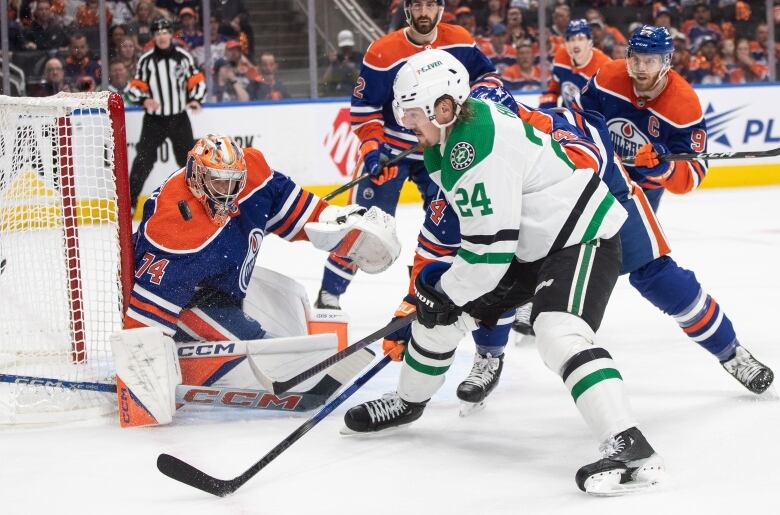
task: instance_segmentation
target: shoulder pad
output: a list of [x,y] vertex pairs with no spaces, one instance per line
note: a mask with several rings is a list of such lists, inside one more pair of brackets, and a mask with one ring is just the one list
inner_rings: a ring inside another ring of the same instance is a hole
[[562,65],[566,67],[572,67],[571,57],[568,52],[564,46],[559,46],[556,50],[554,57],[553,64]]
[[252,147],[243,148],[245,158],[247,165],[247,182],[243,190],[238,197],[238,202],[240,203],[264,186],[272,176],[273,172],[267,162],[262,152]]
[[673,70],[668,73],[669,80],[666,88],[653,104],[651,109],[663,119],[678,127],[686,127],[700,122],[703,115],[699,98],[690,84]]
[[446,23],[439,23],[437,28],[438,32],[436,40],[434,42],[433,46],[437,48],[450,45],[471,45],[475,44],[475,41],[471,34],[464,28],[458,25],[454,25]]
[[374,69],[385,70],[392,68],[400,61],[405,59],[417,52],[417,48],[409,42],[404,34],[403,29],[399,29],[376,40],[368,47],[364,57],[364,64]]
[[[221,228],[216,226],[209,218],[204,208],[192,194],[186,184],[183,168],[171,176],[161,187],[160,191],[155,200],[155,210],[146,223],[144,233],[147,239],[155,246],[168,252],[179,253],[193,252],[202,248],[218,234]],[[186,219],[179,206],[180,201],[186,202],[191,215],[190,220]]]

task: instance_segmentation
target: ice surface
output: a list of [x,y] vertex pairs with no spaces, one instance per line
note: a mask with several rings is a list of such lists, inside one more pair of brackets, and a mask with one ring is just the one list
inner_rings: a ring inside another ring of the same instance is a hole
[[[532,343],[509,346],[502,380],[485,410],[468,418],[459,418],[455,387],[470,369],[474,344],[463,340],[444,386],[431,402],[423,418],[406,430],[373,438],[341,437],[338,433],[345,409],[394,388],[399,365],[390,366],[230,498],[218,499],[164,477],[154,467],[157,453],[168,452],[224,479],[240,473],[306,420],[307,414],[291,415],[221,409],[179,411],[172,426],[121,431],[113,419],[89,424],[36,428],[0,428],[0,511],[5,514],[55,512],[59,513],[302,514],[441,514],[558,513],[634,515],[668,513],[775,513],[780,505],[780,401],[757,399],[729,376],[709,354],[687,339],[671,319],[660,314],[621,279],[612,298],[598,339],[616,358],[645,435],[665,458],[670,477],[667,485],[653,492],[620,498],[594,499],[577,490],[573,477],[578,467],[597,458],[597,444],[587,430],[559,378],[544,367]],[[733,320],[741,342],[761,360],[780,371],[780,289],[780,187],[755,189],[707,190],[680,197],[670,195],[662,202],[661,217],[678,263],[691,269]],[[341,302],[352,318],[351,339],[355,340],[386,323],[406,289],[406,273],[421,216],[419,207],[401,206],[398,212],[399,233],[405,247],[399,262],[380,276],[360,275]],[[299,279],[313,298],[318,288],[324,255],[303,243],[290,244],[268,237],[258,262]]]

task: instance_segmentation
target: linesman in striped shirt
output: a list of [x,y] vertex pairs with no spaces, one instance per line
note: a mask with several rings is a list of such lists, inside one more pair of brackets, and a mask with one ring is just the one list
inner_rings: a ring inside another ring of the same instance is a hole
[[169,21],[163,18],[157,18],[151,24],[155,47],[140,57],[135,76],[128,87],[128,97],[133,103],[144,106],[145,112],[141,133],[136,149],[137,153],[130,172],[130,185],[131,205],[133,209],[156,160],[157,149],[168,137],[171,141],[177,163],[181,168],[185,165],[188,151],[194,146],[193,130],[185,108],[189,108],[194,112],[199,111],[206,94],[206,85],[204,75],[196,66],[193,57],[186,51],[172,44],[172,27]]

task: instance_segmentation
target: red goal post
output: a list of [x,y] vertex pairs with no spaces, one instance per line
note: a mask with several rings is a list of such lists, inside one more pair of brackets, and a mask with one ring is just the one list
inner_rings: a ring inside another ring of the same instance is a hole
[[[113,92],[63,94],[42,98],[0,97],[0,258],[6,261],[0,280],[0,373],[52,377],[72,381],[108,381],[114,374],[108,337],[120,328],[132,281],[133,261],[123,98]],[[18,384],[4,384],[0,386],[0,422],[43,422],[86,417],[115,410],[115,399],[102,393],[73,391]]]

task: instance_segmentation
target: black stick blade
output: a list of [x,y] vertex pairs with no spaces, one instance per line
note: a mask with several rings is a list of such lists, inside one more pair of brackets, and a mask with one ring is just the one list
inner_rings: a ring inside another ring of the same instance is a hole
[[173,456],[163,453],[158,456],[157,463],[158,470],[167,476],[173,479],[216,496],[220,497],[224,497],[234,492],[240,485],[233,485],[234,481],[226,481],[215,478],[207,474],[187,463]]

